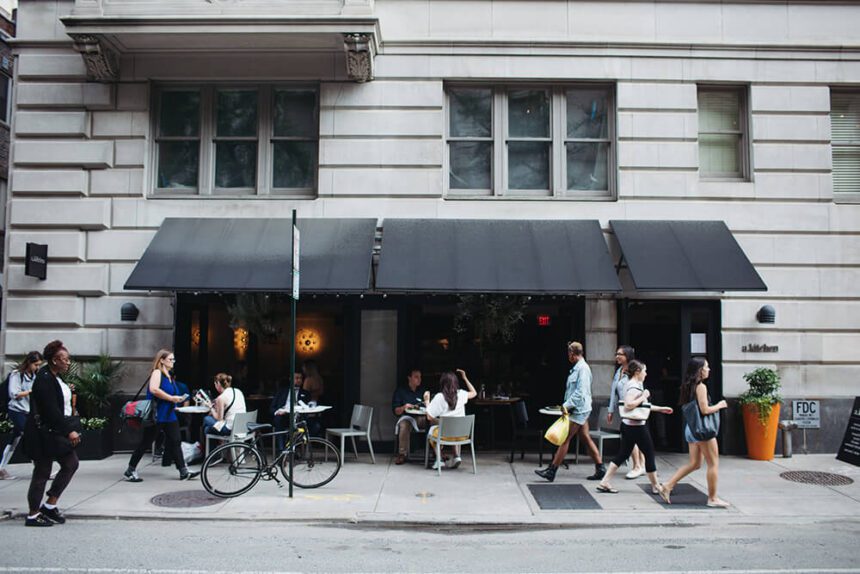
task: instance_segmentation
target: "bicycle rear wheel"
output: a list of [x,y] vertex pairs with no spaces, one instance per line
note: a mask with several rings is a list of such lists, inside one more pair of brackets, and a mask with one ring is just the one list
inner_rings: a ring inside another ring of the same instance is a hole
[[[340,471],[341,461],[337,447],[329,441],[319,438],[310,438],[305,441],[302,441],[294,446],[293,484],[301,488],[316,488],[324,485],[331,481]],[[289,480],[289,450],[281,459],[280,464],[283,475]]]
[[240,442],[235,442],[222,445],[213,450],[204,462],[201,474],[201,481],[205,489],[212,495],[225,498],[238,496],[248,491],[260,480],[263,470],[263,461],[259,452],[253,446]]

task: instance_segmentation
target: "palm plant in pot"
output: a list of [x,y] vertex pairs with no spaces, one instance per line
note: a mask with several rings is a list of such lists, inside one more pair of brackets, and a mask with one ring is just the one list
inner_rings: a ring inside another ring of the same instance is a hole
[[80,411],[89,417],[81,420],[84,431],[81,445],[78,449],[78,454],[81,459],[101,459],[113,453],[112,435],[108,418],[115,386],[123,371],[123,363],[112,359],[109,355],[101,355],[93,362],[73,365],[66,377],[68,383],[74,384],[76,393],[81,402]]
[[774,456],[780,409],[781,398],[778,392],[780,387],[780,376],[776,370],[764,367],[759,367],[743,376],[749,386],[748,390],[738,397],[738,401],[742,408],[748,456],[755,460],[771,460]]

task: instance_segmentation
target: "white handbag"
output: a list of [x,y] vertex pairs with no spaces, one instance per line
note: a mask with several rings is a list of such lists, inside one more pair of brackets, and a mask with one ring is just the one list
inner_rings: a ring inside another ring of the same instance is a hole
[[[643,402],[638,406],[629,410],[624,403],[621,404],[619,409],[621,418],[624,419],[640,421],[646,421],[650,415],[651,409],[651,404],[647,402]],[[644,389],[638,389],[643,392],[644,392]]]

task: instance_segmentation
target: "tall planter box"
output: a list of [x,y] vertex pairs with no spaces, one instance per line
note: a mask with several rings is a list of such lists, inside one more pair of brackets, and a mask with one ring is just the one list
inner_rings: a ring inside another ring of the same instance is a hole
[[110,426],[96,430],[83,430],[82,439],[80,445],[76,448],[79,460],[101,460],[113,454],[113,438]]
[[780,411],[781,404],[777,403],[773,405],[769,418],[763,426],[760,420],[758,408],[752,404],[743,405],[742,409],[747,448],[749,459],[768,461],[774,458]]

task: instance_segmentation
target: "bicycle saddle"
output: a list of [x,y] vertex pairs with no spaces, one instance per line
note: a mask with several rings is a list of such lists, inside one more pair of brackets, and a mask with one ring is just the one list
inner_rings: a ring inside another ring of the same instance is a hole
[[246,424],[248,432],[263,431],[272,428],[272,424],[260,423],[254,423],[250,422]]

